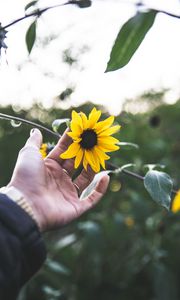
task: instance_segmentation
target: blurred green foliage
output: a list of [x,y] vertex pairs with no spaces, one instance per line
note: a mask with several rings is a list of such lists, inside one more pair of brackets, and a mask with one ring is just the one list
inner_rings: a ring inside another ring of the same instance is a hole
[[[151,198],[143,186],[142,182],[134,178],[121,173],[117,175],[111,175],[111,181],[108,192],[102,201],[91,211],[82,216],[79,220],[55,232],[46,234],[45,238],[48,250],[48,258],[44,266],[39,272],[26,286],[22,291],[19,300],[107,300],[176,300],[180,299],[180,258],[179,254],[180,244],[180,213],[172,214],[156,204]],[[129,149],[125,148],[112,154],[111,163],[121,166],[128,163],[135,163],[134,171],[144,176],[147,171],[143,165],[158,163],[166,165],[164,171],[170,174],[174,181],[174,186],[177,190],[180,185],[180,138],[179,125],[180,101],[172,105],[164,104],[160,95],[157,106],[155,102],[155,95],[150,94],[140,99],[129,101],[127,111],[127,102],[122,113],[115,119],[123,126],[117,137],[123,142],[131,142],[139,145],[139,149]],[[0,120],[0,185],[8,184],[19,150],[24,144],[29,134],[30,127],[24,124],[14,129],[8,121]],[[70,110],[64,111],[57,108],[52,108],[47,111],[40,105],[34,105],[30,110],[24,111],[10,107],[0,108],[1,112],[26,118],[50,127],[54,119],[70,117]],[[148,112],[133,114],[129,111],[135,106],[140,108],[142,101],[153,104],[148,107]],[[55,141],[53,136],[43,133],[45,143]],[[93,105],[89,103],[77,109],[89,112]]]

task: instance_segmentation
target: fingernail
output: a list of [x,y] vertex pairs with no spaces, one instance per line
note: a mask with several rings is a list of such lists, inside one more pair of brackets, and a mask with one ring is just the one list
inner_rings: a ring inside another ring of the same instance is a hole
[[33,134],[36,129],[37,128],[33,128],[32,130],[31,128],[30,135],[32,135]]

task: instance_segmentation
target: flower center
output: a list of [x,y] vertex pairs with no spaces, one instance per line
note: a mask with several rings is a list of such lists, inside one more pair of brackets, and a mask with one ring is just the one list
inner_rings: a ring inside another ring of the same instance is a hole
[[80,144],[82,148],[86,149],[90,149],[94,147],[97,143],[97,134],[93,131],[95,130],[89,129],[88,129],[84,131],[81,135],[82,140],[81,140]]

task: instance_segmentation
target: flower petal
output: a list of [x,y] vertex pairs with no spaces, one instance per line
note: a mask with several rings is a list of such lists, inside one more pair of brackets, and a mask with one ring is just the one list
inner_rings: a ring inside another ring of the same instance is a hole
[[76,135],[79,136],[81,135],[83,130],[82,129],[80,125],[76,122],[75,121],[71,121],[70,124],[71,131]]
[[113,145],[102,143],[100,143],[102,144],[98,146],[98,148],[105,152],[111,152],[119,150],[120,147],[116,145],[112,144]]
[[176,194],[174,200],[173,198],[172,207],[171,208],[172,212],[176,213],[177,212],[180,210],[180,190],[178,190],[178,192]]
[[86,159],[85,155],[84,153],[83,162],[83,166],[86,171],[87,171],[87,167],[88,163]]
[[67,132],[68,137],[69,136],[74,140],[78,140],[79,139],[79,135],[78,135],[74,132]]
[[83,157],[84,151],[80,148],[76,156],[74,164],[75,169],[77,169],[79,166],[81,162]]
[[77,139],[73,141],[76,143],[80,143],[82,139],[83,138],[77,138]]
[[110,145],[114,144],[119,143],[119,140],[111,136],[106,136],[104,137],[98,137],[98,145],[101,145],[101,143],[110,144]]
[[72,121],[78,124],[81,128],[82,130],[83,128],[82,119],[80,115],[81,114],[78,114],[74,109],[72,112]]
[[99,137],[104,136],[108,136],[113,134],[120,130],[121,126],[120,125],[116,125],[114,126],[113,126],[100,132],[98,135]]
[[94,166],[94,170],[97,174],[100,170],[100,162],[99,157],[96,152],[95,150],[95,146],[91,151],[95,162]]
[[88,123],[89,125],[87,117],[83,112],[80,112],[81,119],[82,119],[83,128],[85,131],[88,127]]
[[80,116],[77,112],[73,110],[72,113],[72,119],[70,123],[71,132],[72,131],[77,135],[81,135],[82,131],[83,131],[83,127],[82,120]]
[[48,147],[47,143],[43,143],[40,148],[40,150],[39,150],[43,158],[45,158],[47,155],[47,151]]
[[94,171],[94,172],[98,173],[96,172],[99,172],[100,168],[99,160],[98,162],[93,155],[93,154],[91,150],[85,150],[85,157],[88,163]]
[[76,143],[73,142],[68,148],[65,152],[60,155],[60,158],[65,159],[67,159],[72,158],[76,156],[80,148],[80,144]]
[[99,148],[98,146],[95,146],[94,149],[95,154],[93,155],[97,156],[100,162],[101,166],[105,169],[105,160],[107,160],[111,158],[100,149]]
[[97,134],[98,134],[102,131],[103,131],[108,128],[113,124],[114,120],[114,116],[111,116],[106,119],[97,123],[94,128]]
[[89,115],[88,126],[89,128],[93,128],[95,126],[99,119],[101,115],[101,111],[96,110],[96,108],[93,108]]

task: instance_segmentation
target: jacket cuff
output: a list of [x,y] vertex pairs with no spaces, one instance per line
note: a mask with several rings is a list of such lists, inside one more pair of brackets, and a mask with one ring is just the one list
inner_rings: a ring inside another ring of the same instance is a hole
[[24,281],[28,280],[41,266],[46,258],[46,247],[41,235],[35,222],[23,209],[4,194],[0,194],[0,220],[3,225],[13,234],[18,237],[22,245],[25,260],[24,260],[27,277],[28,278],[24,278]]

